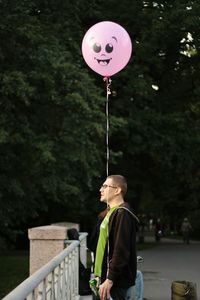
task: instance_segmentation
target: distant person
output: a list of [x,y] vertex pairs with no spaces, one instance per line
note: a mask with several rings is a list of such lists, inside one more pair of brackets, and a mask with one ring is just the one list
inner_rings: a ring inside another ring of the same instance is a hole
[[190,242],[190,232],[191,234],[192,227],[188,219],[189,218],[184,218],[184,219],[181,225],[181,230],[183,238],[183,242],[187,244],[191,243]]
[[160,219],[158,218],[155,225],[155,241],[158,242],[160,241],[161,237],[162,237],[164,232],[163,227],[163,226]]
[[153,231],[153,221],[152,217],[149,221],[149,230],[150,232]]

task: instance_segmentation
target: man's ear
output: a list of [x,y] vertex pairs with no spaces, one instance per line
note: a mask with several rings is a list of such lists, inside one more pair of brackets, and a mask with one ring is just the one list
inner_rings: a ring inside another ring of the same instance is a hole
[[118,188],[117,186],[115,194],[116,193],[118,196],[122,191],[122,190],[119,186]]

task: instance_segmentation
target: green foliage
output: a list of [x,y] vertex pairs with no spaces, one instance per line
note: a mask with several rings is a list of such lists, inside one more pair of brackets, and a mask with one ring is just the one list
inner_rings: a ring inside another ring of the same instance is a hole
[[[84,194],[83,189],[91,189],[91,181],[100,175],[101,169],[103,152],[99,151],[99,145],[104,138],[104,116],[103,107],[104,101],[94,83],[85,70],[81,68],[79,55],[76,50],[78,46],[78,42],[75,38],[72,44],[63,39],[69,30],[59,33],[60,27],[59,19],[51,23],[53,6],[45,4],[40,13],[36,3],[31,3],[14,1],[13,3],[3,3],[4,8],[1,12],[1,28],[6,29],[1,31],[1,37],[5,42],[1,45],[0,56],[2,69],[0,75],[1,80],[0,99],[1,112],[0,119],[1,130],[0,135],[0,179],[1,183],[0,198],[2,209],[0,213],[0,225],[2,235],[12,235],[22,224],[26,224],[28,219],[37,217],[42,211],[47,211],[53,202],[65,204],[65,209],[70,211],[73,206],[72,214],[79,214],[81,201],[85,201],[88,194]],[[68,14],[66,6],[63,14]],[[72,47],[76,52],[73,56]],[[69,32],[72,36],[75,32]]]
[[112,135],[112,150],[121,151],[122,155],[118,159],[118,163],[112,166],[113,172],[123,172],[127,176],[129,183],[129,198],[134,198],[133,205],[138,209],[155,216],[168,214],[173,219],[178,219],[199,209],[199,146],[199,92],[198,88],[199,82],[199,36],[197,24],[199,24],[198,14],[200,7],[198,1],[178,1],[166,1],[135,1],[133,5],[132,1],[126,1],[115,6],[116,1],[102,2],[102,13],[105,12],[105,19],[113,20],[125,27],[131,36],[133,43],[133,57],[124,71],[116,75],[114,89],[117,95],[113,103],[113,114],[124,118],[126,121],[116,134]]
[[26,228],[35,224],[58,221],[62,218],[72,221],[91,220],[98,211],[98,187],[105,174],[106,157],[105,134],[106,127],[105,108],[105,91],[103,81],[85,65],[81,55],[81,41],[88,28],[99,21],[106,20],[114,21],[125,27],[130,34],[133,44],[133,56],[124,70],[114,76],[111,87],[113,94],[110,98],[109,106],[110,116],[110,173],[116,172],[124,174],[128,178],[129,188],[128,198],[138,211],[156,215],[168,214],[176,219],[199,209],[199,163],[200,159],[199,146],[200,142],[199,129],[200,125],[199,52],[199,21],[200,5],[198,1],[179,0],[173,1],[134,1],[126,0],[122,2],[98,0],[73,2],[67,1],[21,1],[15,0],[0,2],[0,53],[0,201],[1,205],[0,218],[0,233],[3,240],[8,237],[12,240],[21,227]]

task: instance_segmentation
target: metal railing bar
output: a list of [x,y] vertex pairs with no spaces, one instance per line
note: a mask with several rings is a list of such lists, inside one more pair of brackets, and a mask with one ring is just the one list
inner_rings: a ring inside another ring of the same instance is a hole
[[26,299],[27,296],[32,293],[33,289],[37,287],[48,275],[50,273],[59,265],[66,256],[70,255],[71,252],[79,245],[79,241],[73,241],[71,244],[49,262],[40,269],[37,271],[18,286],[6,296],[1,300],[19,300]]

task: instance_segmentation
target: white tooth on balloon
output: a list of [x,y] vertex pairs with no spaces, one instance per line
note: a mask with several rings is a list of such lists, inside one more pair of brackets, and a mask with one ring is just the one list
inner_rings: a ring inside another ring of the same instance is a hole
[[107,63],[106,61],[100,61],[100,65],[104,66],[108,64]]

